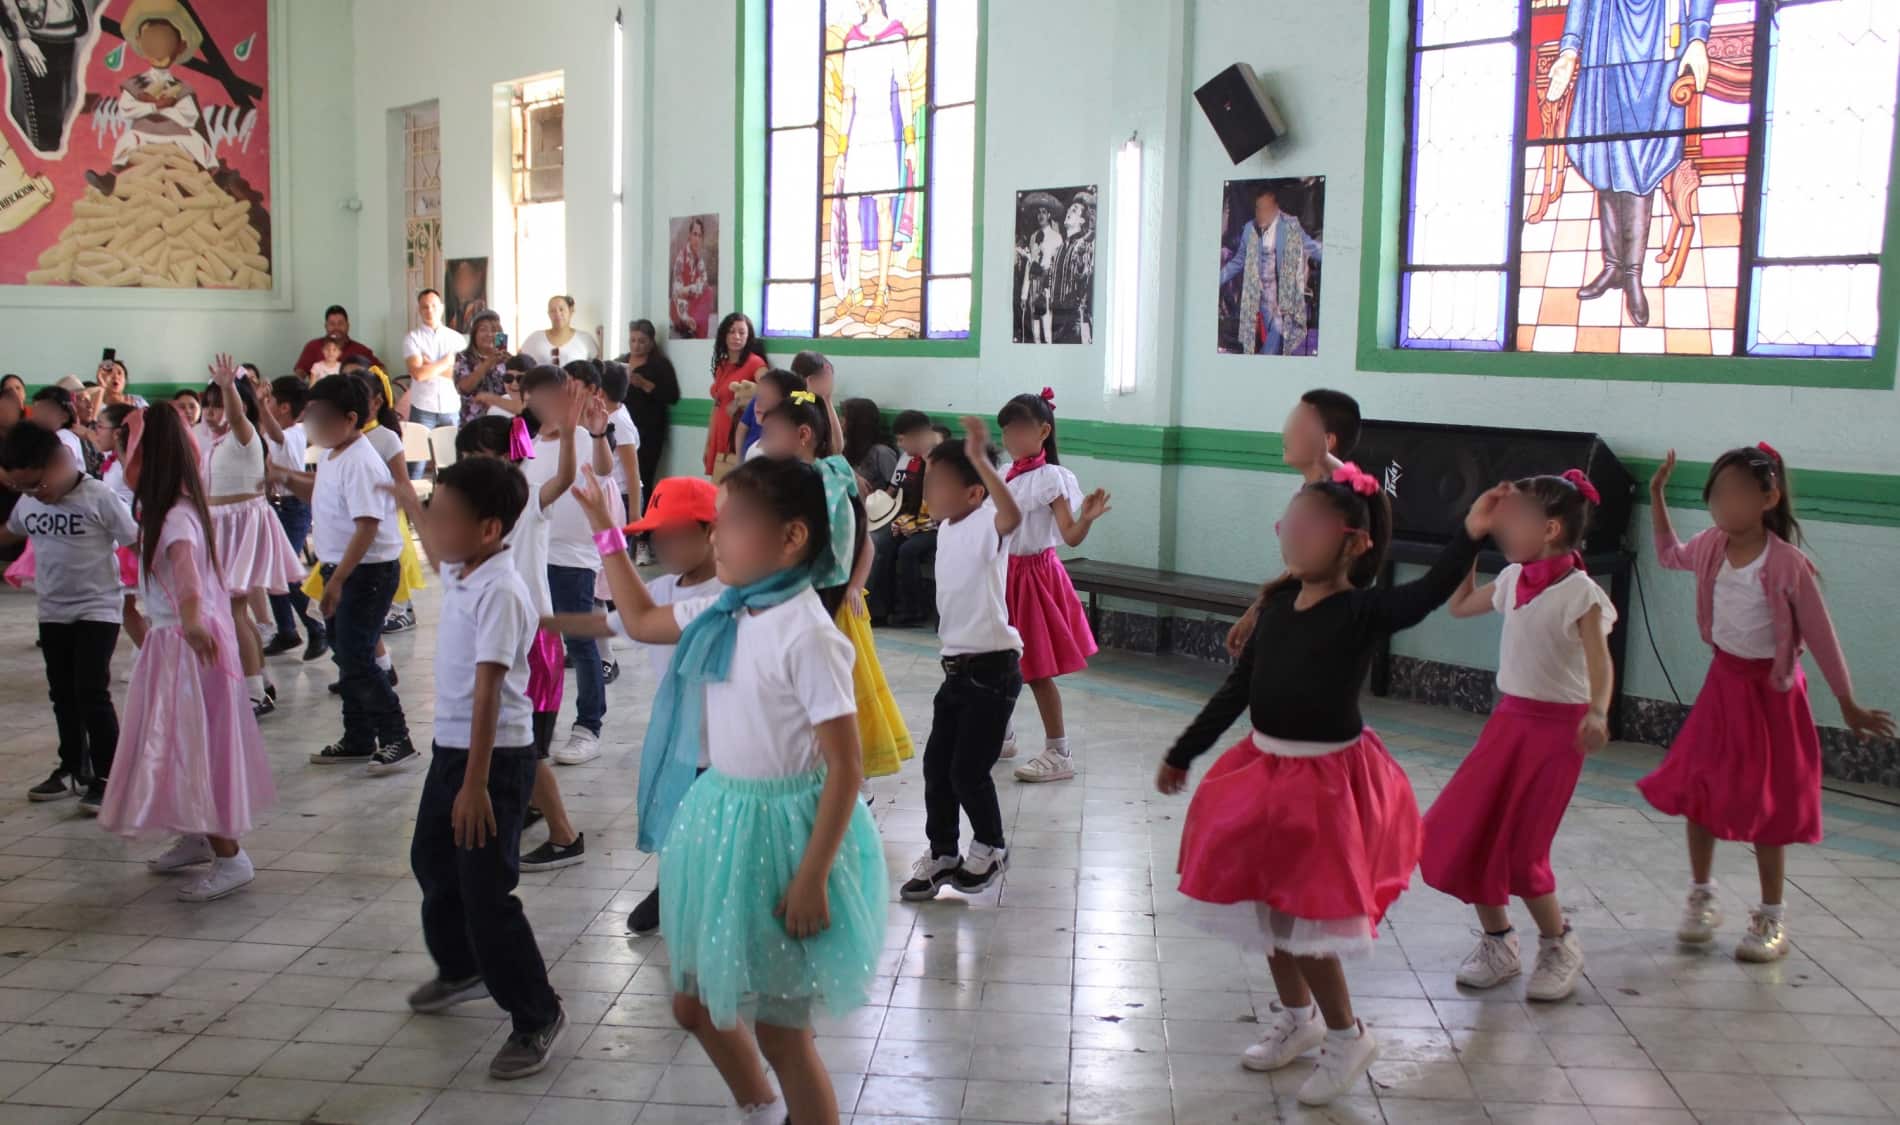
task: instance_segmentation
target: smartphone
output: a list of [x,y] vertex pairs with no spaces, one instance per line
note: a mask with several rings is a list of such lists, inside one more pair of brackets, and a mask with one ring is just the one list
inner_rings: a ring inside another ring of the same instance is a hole
[[503,332],[497,332],[493,338],[493,346],[498,350],[506,350],[508,346],[509,338],[507,333]]
[[111,347],[107,347],[103,349],[101,363],[112,362],[116,360],[116,349]]

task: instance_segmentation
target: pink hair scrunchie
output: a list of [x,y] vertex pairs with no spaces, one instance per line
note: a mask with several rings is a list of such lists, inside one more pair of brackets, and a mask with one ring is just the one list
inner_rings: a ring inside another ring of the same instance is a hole
[[1593,505],[1601,505],[1601,496],[1599,491],[1582,470],[1574,468],[1563,471],[1561,477],[1575,487],[1587,502]]

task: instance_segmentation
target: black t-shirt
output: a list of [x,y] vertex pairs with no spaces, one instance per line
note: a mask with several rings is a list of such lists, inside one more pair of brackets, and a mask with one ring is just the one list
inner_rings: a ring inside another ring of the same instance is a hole
[[1293,582],[1275,592],[1264,605],[1256,629],[1230,675],[1166,755],[1169,763],[1181,769],[1210,747],[1246,711],[1254,729],[1282,740],[1342,744],[1357,738],[1364,727],[1358,702],[1378,639],[1418,624],[1450,598],[1472,566],[1479,546],[1460,528],[1427,573],[1411,583],[1385,588],[1354,589],[1333,595],[1303,611],[1294,609],[1300,586]]

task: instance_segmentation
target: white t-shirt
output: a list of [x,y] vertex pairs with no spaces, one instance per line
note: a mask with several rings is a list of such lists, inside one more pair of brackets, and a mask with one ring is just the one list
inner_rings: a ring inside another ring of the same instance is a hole
[[380,425],[376,428],[368,431],[363,435],[377,456],[385,466],[386,474],[389,460],[405,454],[405,446],[401,434],[393,429]]
[[440,572],[443,590],[436,649],[435,741],[442,746],[461,749],[470,747],[477,670],[480,664],[500,664],[507,670],[502,682],[493,747],[507,749],[528,747],[533,744],[532,709],[526,693],[529,676],[528,653],[540,622],[528,590],[506,548],[463,577],[461,565],[445,565]]
[[129,513],[135,502],[135,494],[126,481],[123,463],[116,457],[102,471],[102,481],[118,498],[124,502]]
[[[622,495],[632,495],[633,491],[630,487],[620,455],[620,450],[630,448],[637,451],[639,447],[639,437],[637,429],[625,405],[621,404],[607,417],[612,429],[613,443],[615,447],[613,455],[613,479]],[[642,482],[643,488],[649,482]]]
[[380,563],[396,561],[401,555],[401,538],[397,520],[397,502],[384,486],[390,483],[389,470],[366,438],[361,437],[319,456],[311,500],[314,550],[321,562],[334,565],[341,561],[356,530],[355,519],[368,517],[380,520],[375,537],[361,562]]
[[552,613],[547,567],[550,525],[547,510],[541,507],[539,485],[533,485],[530,489],[528,500],[505,541],[515,568],[522,578],[529,592],[531,604],[538,618]]
[[73,430],[64,428],[55,432],[61,444],[66,447],[72,456],[74,464],[83,475],[86,471],[87,460],[84,440]]
[[1016,533],[1000,537],[995,529],[996,507],[993,500],[987,500],[979,508],[956,522],[940,522],[937,528],[936,596],[940,622],[939,633],[944,657],[1022,650],[1021,635],[1010,625],[1005,593],[1008,554]]
[[1012,537],[1011,554],[1027,556],[1039,555],[1050,548],[1059,548],[1065,545],[1051,508],[1058,499],[1066,499],[1072,513],[1079,509],[1083,498],[1077,478],[1067,469],[1059,465],[1046,465],[1016,477],[1007,486],[1022,513],[1022,523]]
[[[852,677],[855,655],[851,643],[836,627],[814,590],[808,588],[781,604],[757,613],[741,613],[728,680],[706,685],[705,718],[711,766],[729,777],[750,778],[795,777],[821,765],[814,728],[818,724],[856,712]],[[675,621],[683,628],[717,599],[708,597],[674,604]]]
[[576,330],[570,339],[557,350],[549,339],[546,330],[539,330],[529,335],[518,347],[519,354],[528,356],[537,364],[552,364],[559,366],[577,360],[589,360],[599,358],[598,350],[591,334]]
[[1769,551],[1763,550],[1752,562],[1737,570],[1725,558],[1715,580],[1711,637],[1717,647],[1733,655],[1747,659],[1771,659],[1777,654],[1772,615],[1762,579],[1762,570]]
[[[159,530],[159,539],[152,572],[147,573],[141,564],[138,598],[148,624],[152,629],[176,627],[183,623],[172,595],[183,590],[170,553],[172,545],[181,541],[191,544],[200,597],[220,604],[224,599],[223,588],[207,547],[205,530],[192,506],[185,503],[175,503],[168,511]],[[210,613],[221,613],[222,609],[213,609]]]
[[1607,594],[1586,573],[1574,570],[1521,607],[1515,606],[1515,591],[1523,566],[1512,563],[1501,572],[1493,588],[1493,605],[1504,617],[1497,680],[1498,691],[1521,698],[1553,703],[1584,704],[1591,702],[1588,668],[1580,630],[1581,619],[1593,606],[1602,609],[1601,628],[1607,637],[1618,616]]
[[254,495],[263,491],[265,475],[266,441],[261,430],[253,429],[249,444],[242,443],[232,430],[216,437],[204,457],[205,489],[207,497]]
[[[420,327],[411,330],[404,338],[402,353],[405,359],[417,357],[430,362],[461,352],[468,347],[468,341],[462,334],[439,324],[436,328]],[[412,380],[410,398],[411,408],[438,413],[460,412],[461,398],[454,385],[452,366],[438,377]]]
[[133,545],[139,533],[129,507],[104,482],[82,475],[73,489],[51,503],[30,495],[21,496],[6,522],[12,535],[28,537],[33,547],[38,620],[46,623],[121,622],[124,591],[114,547]]
[[[598,573],[602,567],[599,552],[594,543],[591,525],[584,511],[569,489],[547,511],[549,531],[546,565],[586,569]],[[531,496],[558,473],[560,442],[569,439],[564,435],[559,438],[536,438],[534,444],[535,457],[521,462],[520,466],[529,484]],[[591,458],[592,441],[585,433],[577,435],[580,443],[576,454]]]
[[306,470],[306,460],[308,445],[307,436],[300,421],[282,429],[283,441],[269,443],[269,459],[271,463],[289,471],[302,472]]

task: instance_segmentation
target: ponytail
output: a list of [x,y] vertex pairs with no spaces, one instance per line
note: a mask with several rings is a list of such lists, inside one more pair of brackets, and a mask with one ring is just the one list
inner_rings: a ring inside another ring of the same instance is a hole
[[1049,432],[1043,443],[1042,452],[1048,464],[1059,464],[1057,444],[1054,392],[1046,386],[1040,394],[1019,394],[1010,399],[998,413],[998,425],[1001,429],[1019,421],[1048,426]]
[[[1349,463],[1336,471],[1336,478],[1304,485],[1301,492],[1325,497],[1340,515],[1349,529],[1363,531],[1368,537],[1369,547],[1351,562],[1347,575],[1353,587],[1366,588],[1374,584],[1382,570],[1389,551],[1393,520],[1388,498],[1372,479]],[[1372,482],[1371,490],[1363,491],[1354,487],[1354,480]],[[1342,555],[1346,546],[1342,541]]]

